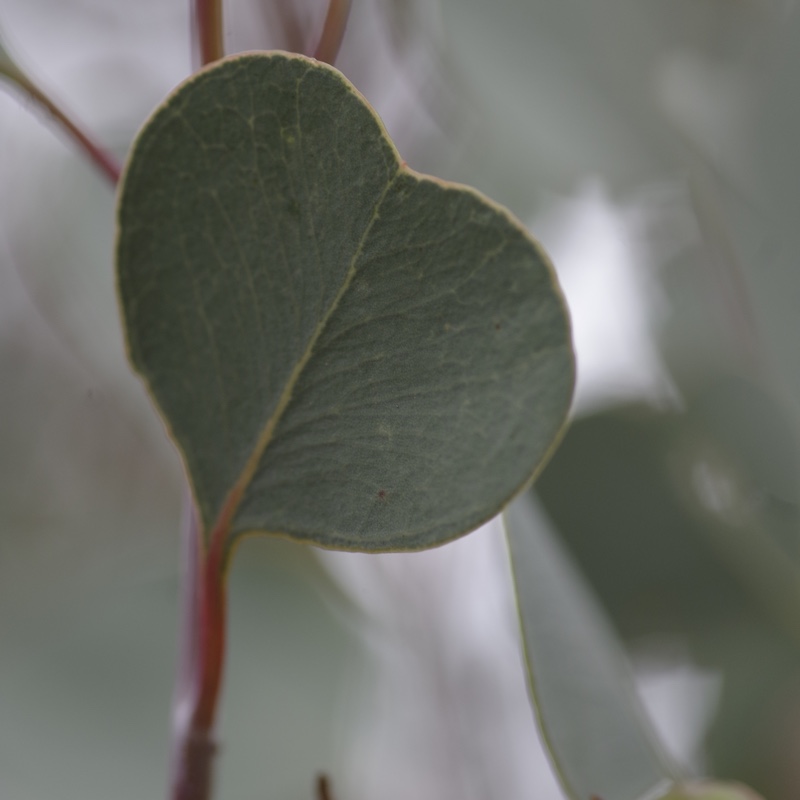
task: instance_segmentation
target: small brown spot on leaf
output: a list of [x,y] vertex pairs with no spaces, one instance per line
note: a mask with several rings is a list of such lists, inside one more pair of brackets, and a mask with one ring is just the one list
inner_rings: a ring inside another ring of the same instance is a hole
[[380,489],[377,494],[378,498],[381,500],[385,500],[386,496],[386,492],[384,489]]
[[495,330],[497,331],[501,330],[501,324],[498,322],[497,321],[494,325]]

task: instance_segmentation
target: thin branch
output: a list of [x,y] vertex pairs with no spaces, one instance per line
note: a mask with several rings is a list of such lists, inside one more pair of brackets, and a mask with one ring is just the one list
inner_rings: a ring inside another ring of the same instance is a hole
[[113,155],[107,150],[99,145],[71,118],[58,106],[37,86],[25,77],[24,82],[18,82],[18,86],[43,109],[50,113],[53,117],[72,138],[90,160],[103,174],[114,187],[118,184],[121,173],[121,166]]
[[224,57],[223,20],[222,0],[191,0],[192,6],[192,39],[195,67],[201,67],[218,60]]
[[333,800],[333,797],[330,786],[330,782],[328,778],[325,774],[320,774],[317,779],[317,800]]
[[202,582],[199,610],[199,664],[200,670],[197,701],[192,722],[194,730],[210,732],[214,728],[223,673],[226,642],[226,616],[227,592],[225,572],[227,555],[226,550],[228,527],[221,526],[212,532],[208,548],[204,555],[201,571]]
[[184,520],[182,538],[182,611],[181,626],[182,646],[174,699],[171,791],[170,800],[210,800],[213,782],[213,765],[217,747],[214,736],[215,720],[222,678],[225,648],[226,611],[225,556],[226,528],[218,530],[205,550],[195,507],[188,489],[184,501]]
[[338,55],[344,36],[351,7],[351,0],[329,0],[328,10],[324,24],[321,37],[314,55],[317,60],[333,65]]
[[171,774],[172,797],[180,797],[181,787],[190,782],[188,775],[192,771],[186,763],[197,760],[187,756],[187,740],[191,738],[193,708],[198,689],[199,661],[199,611],[201,591],[201,573],[202,545],[197,515],[190,490],[187,485],[184,489],[180,547],[181,551],[179,629],[180,645],[173,699],[173,710]]
[[4,77],[15,85],[37,105],[51,115],[70,136],[94,165],[98,168],[114,187],[117,185],[121,172],[121,167],[113,155],[98,144],[43,91],[29,78],[10,56],[0,40],[0,77]]

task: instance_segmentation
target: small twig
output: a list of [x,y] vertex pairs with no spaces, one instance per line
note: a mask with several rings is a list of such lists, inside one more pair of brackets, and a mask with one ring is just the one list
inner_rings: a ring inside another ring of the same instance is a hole
[[0,41],[0,77],[4,77],[19,88],[32,101],[51,115],[62,127],[110,182],[115,187],[118,183],[122,168],[111,153],[100,146],[43,91],[27,76],[12,59]]
[[207,732],[199,732],[189,737],[184,741],[180,759],[176,764],[178,770],[173,779],[171,790],[170,800],[212,800],[214,757],[216,753],[217,747],[211,735]]
[[214,731],[223,673],[226,641],[226,614],[227,596],[226,585],[227,543],[230,524],[244,490],[237,486],[230,492],[206,541],[195,509],[187,515],[184,527],[184,600],[192,606],[185,610],[183,624],[194,629],[183,631],[186,659],[180,667],[173,738],[173,779],[170,800],[210,800],[213,780],[213,760],[217,750]]
[[40,89],[27,78],[24,83],[21,82],[17,84],[41,107],[51,114],[57,120],[83,151],[94,165],[99,169],[115,188],[119,181],[121,173],[121,167],[113,155],[96,143],[58,106]]
[[195,67],[201,67],[218,60],[224,57],[223,22],[222,0],[192,0],[192,34],[193,56]]
[[325,774],[320,774],[317,779],[317,800],[334,800],[332,793],[331,794],[330,782],[328,778]]
[[[193,711],[198,691],[200,651],[199,616],[202,589],[201,570],[203,546],[196,511],[190,489],[187,485],[184,489],[181,541],[181,556],[180,645],[176,684],[174,689],[171,770],[172,798],[191,797],[192,789],[186,787],[209,786],[211,779],[210,773],[213,749],[198,742],[191,729]],[[206,745],[212,744],[208,739]]]
[[328,10],[320,39],[314,56],[317,60],[333,65],[338,55],[344,36],[351,6],[351,0],[329,0]]

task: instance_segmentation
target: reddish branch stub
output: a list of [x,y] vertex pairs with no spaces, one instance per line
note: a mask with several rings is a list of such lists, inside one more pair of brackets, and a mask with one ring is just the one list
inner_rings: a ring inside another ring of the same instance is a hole
[[320,774],[317,779],[317,800],[334,800],[332,793],[331,794],[330,782],[328,778],[325,774]]

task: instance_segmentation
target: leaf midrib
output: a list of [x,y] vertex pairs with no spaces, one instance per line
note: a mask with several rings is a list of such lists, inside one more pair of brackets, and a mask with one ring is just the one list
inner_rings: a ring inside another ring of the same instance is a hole
[[275,409],[264,426],[252,451],[238,477],[227,494],[211,532],[209,539],[227,535],[243,498],[274,435],[276,429],[286,409],[291,401],[294,389],[312,355],[316,344],[349,288],[357,272],[357,265],[372,228],[380,216],[380,209],[388,193],[403,170],[402,166],[398,164],[395,172],[388,180],[384,189],[375,204],[371,215],[352,257],[342,285],[324,315],[317,324],[301,356],[298,360],[288,378]]

